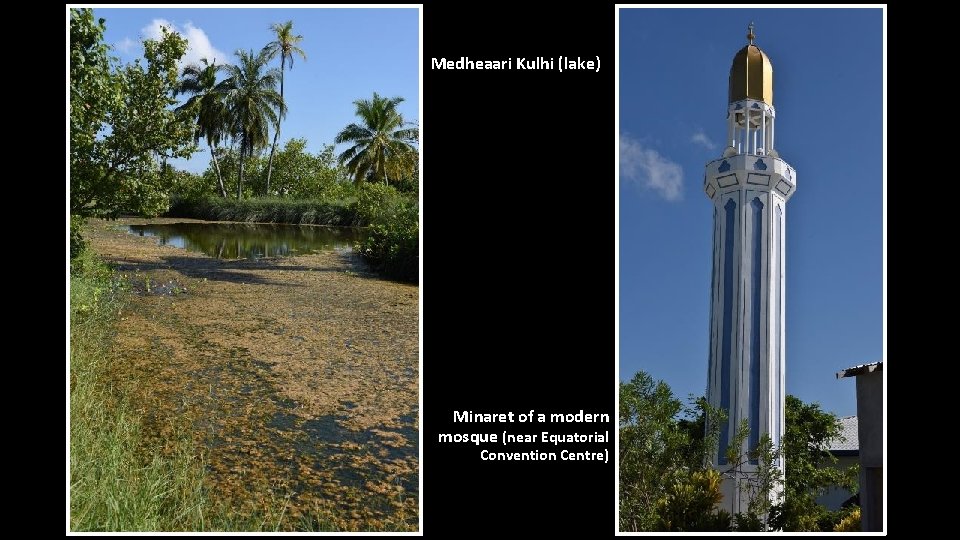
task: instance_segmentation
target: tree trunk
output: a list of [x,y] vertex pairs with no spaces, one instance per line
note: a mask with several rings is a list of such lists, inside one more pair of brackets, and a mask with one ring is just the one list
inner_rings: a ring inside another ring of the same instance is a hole
[[244,167],[244,163],[243,152],[241,151],[239,159],[238,176],[238,181],[237,200],[240,200],[242,195],[242,187]]
[[[268,172],[266,184],[266,191],[265,195],[270,195],[270,183],[272,172],[272,165],[276,147],[280,131],[280,123],[282,119],[282,112],[278,118],[278,122],[272,146],[268,164]],[[285,56],[281,50],[281,84],[280,93],[281,101],[283,104],[284,86]]]
[[210,149],[214,164],[217,175],[218,182],[222,197],[227,199],[227,194],[223,180],[221,172],[216,155],[215,149],[208,140],[208,146]]

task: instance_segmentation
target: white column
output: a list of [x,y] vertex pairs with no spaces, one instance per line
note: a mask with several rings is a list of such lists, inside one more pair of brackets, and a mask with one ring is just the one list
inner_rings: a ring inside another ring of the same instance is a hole
[[728,110],[728,134],[727,141],[729,145],[734,147],[736,146],[734,138],[735,113]]
[[743,113],[744,117],[742,152],[740,152],[745,154],[749,152],[749,106],[748,102],[744,102],[745,104],[745,108]]
[[770,138],[770,146],[771,150],[774,149],[774,145],[775,123],[775,118],[771,118],[771,122],[770,131],[771,131]]
[[767,143],[766,126],[767,128],[766,119],[766,110],[764,109],[762,113],[761,127],[762,135],[761,145],[766,153],[767,151],[767,146],[766,141]]

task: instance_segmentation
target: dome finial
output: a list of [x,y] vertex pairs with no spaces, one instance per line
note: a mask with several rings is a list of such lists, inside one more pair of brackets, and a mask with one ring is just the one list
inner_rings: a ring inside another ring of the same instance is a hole
[[753,46],[755,37],[754,30],[754,24],[755,23],[751,22],[748,27],[748,31],[747,38],[749,40],[749,44]]

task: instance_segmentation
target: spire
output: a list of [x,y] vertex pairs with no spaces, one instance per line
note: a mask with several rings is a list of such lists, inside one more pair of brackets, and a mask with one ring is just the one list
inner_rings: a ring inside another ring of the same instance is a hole
[[749,45],[754,45],[755,34],[754,33],[754,24],[755,23],[751,22],[748,27],[748,31],[747,38],[749,42]]

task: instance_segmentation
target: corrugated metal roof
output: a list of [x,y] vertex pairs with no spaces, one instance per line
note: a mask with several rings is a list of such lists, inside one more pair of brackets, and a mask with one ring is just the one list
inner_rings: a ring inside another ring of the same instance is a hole
[[858,420],[857,416],[850,416],[846,417],[842,417],[838,419],[841,425],[841,430],[840,434],[844,440],[837,439],[831,440],[828,446],[831,451],[844,451],[859,450],[858,427]]
[[881,371],[883,368],[883,361],[873,363],[855,366],[836,373],[837,379],[841,378],[861,375],[877,371]]

